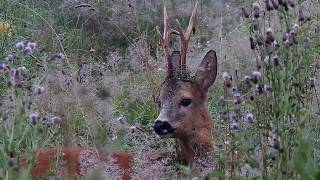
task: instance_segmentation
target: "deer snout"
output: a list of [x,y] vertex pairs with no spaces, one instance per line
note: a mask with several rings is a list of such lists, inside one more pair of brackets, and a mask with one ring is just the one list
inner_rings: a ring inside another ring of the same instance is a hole
[[169,136],[173,135],[174,132],[174,128],[166,121],[164,121],[156,120],[153,127],[155,132],[160,136],[165,137],[163,136],[168,136],[169,134]]

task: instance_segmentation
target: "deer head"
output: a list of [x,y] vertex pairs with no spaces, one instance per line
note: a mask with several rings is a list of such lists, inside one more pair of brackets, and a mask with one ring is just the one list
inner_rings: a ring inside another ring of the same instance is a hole
[[[167,12],[164,6],[164,31],[162,35],[157,26],[157,30],[164,53],[164,59],[166,66],[166,78],[161,88],[159,97],[157,101],[160,109],[160,113],[154,124],[154,130],[160,137],[167,138],[176,138],[178,147],[178,153],[185,162],[191,164],[198,153],[204,153],[202,152],[197,152],[197,149],[206,152],[212,150],[212,145],[211,141],[212,137],[213,121],[208,111],[206,104],[206,95],[210,86],[214,83],[217,73],[217,59],[215,51],[211,50],[207,53],[198,68],[193,78],[189,78],[186,68],[186,60],[188,44],[194,27],[197,4],[196,4],[191,16],[187,29],[184,33],[179,22],[178,21],[179,29],[174,31],[169,25]],[[169,55],[169,39],[171,34],[177,34],[180,38],[180,51],[173,51],[171,55]]]

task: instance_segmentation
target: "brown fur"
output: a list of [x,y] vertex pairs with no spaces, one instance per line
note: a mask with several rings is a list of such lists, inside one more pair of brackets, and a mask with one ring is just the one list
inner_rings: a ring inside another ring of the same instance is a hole
[[213,128],[214,126],[213,121],[209,113],[205,103],[206,97],[206,90],[205,92],[194,82],[189,81],[189,82],[174,80],[167,79],[162,88],[159,99],[165,102],[167,99],[171,99],[173,106],[172,105],[173,111],[178,112],[179,110],[179,103],[182,98],[188,98],[192,100],[192,107],[189,109],[181,111],[175,115],[174,120],[170,121],[171,125],[176,129],[173,137],[176,138],[177,150],[178,159],[182,160],[187,163],[192,164],[192,163],[196,157],[204,156],[205,155],[213,150],[212,141]]
[[[176,30],[172,29],[170,25],[166,7],[164,7],[164,29],[162,35],[158,26],[156,29],[159,36],[164,55],[164,61],[166,66],[167,77],[162,86],[158,101],[160,109],[160,113],[154,124],[154,129],[156,133],[165,138],[176,138],[177,150],[178,157],[190,165],[192,165],[196,157],[205,155],[213,149],[212,141],[213,127],[213,121],[206,106],[206,95],[210,86],[214,83],[217,73],[217,61],[216,52],[211,50],[207,53],[197,69],[194,79],[190,79],[187,69],[186,58],[187,58],[188,46],[191,36],[195,29],[196,13],[198,4],[196,3],[191,15],[187,29],[184,32],[179,22],[180,27]],[[169,56],[170,37],[173,33],[180,37],[180,51],[175,51]]]

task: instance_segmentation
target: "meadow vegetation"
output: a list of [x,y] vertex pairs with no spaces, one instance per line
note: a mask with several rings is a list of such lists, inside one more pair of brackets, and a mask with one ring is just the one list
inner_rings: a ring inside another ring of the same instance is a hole
[[[36,148],[53,148],[65,146],[95,147],[105,152],[123,151],[133,153],[135,160],[132,179],[192,179],[196,177],[210,179],[320,179],[320,116],[319,81],[320,58],[320,2],[313,0],[290,0],[244,1],[200,0],[196,29],[191,41],[188,55],[189,67],[192,73],[208,49],[216,49],[218,57],[218,76],[214,86],[210,90],[207,101],[211,115],[215,120],[215,128],[213,162],[199,162],[200,167],[194,171],[174,161],[174,151],[173,140],[159,138],[153,131],[152,125],[158,114],[158,107],[154,100],[158,94],[165,72],[159,40],[156,34],[155,27],[162,24],[163,5],[167,5],[173,24],[176,17],[185,28],[195,2],[183,0],[162,1],[128,0],[111,1],[107,0],[45,0],[41,1],[29,0],[0,0],[0,179],[31,179],[29,171],[34,164],[32,150]],[[144,155],[149,152],[166,151],[169,157],[151,163]],[[18,164],[20,154],[26,154],[27,166],[23,171]],[[59,174],[49,173],[44,179],[55,179]],[[178,48],[178,39],[173,39],[172,44],[174,50]],[[56,160],[55,167],[63,167],[64,163]],[[100,171],[108,174],[109,168]]]

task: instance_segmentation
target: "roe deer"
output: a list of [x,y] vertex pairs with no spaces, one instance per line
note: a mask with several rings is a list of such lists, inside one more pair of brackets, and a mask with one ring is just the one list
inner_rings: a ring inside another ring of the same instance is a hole
[[[164,53],[164,59],[166,67],[166,77],[162,85],[159,96],[157,100],[160,108],[160,113],[153,126],[155,132],[162,138],[175,138],[176,140],[178,158],[182,160],[191,167],[196,157],[207,154],[213,150],[212,139],[214,125],[206,104],[206,95],[210,86],[214,83],[217,73],[217,59],[215,51],[211,50],[205,55],[196,72],[194,78],[188,78],[186,63],[187,50],[191,35],[194,28],[197,5],[196,4],[192,13],[187,29],[184,33],[178,20],[178,30],[171,29],[168,20],[168,16],[166,8],[164,6],[164,30],[162,35],[157,26],[157,32],[160,38],[160,42]],[[177,34],[180,38],[180,51],[175,51],[169,56],[170,34]]]

